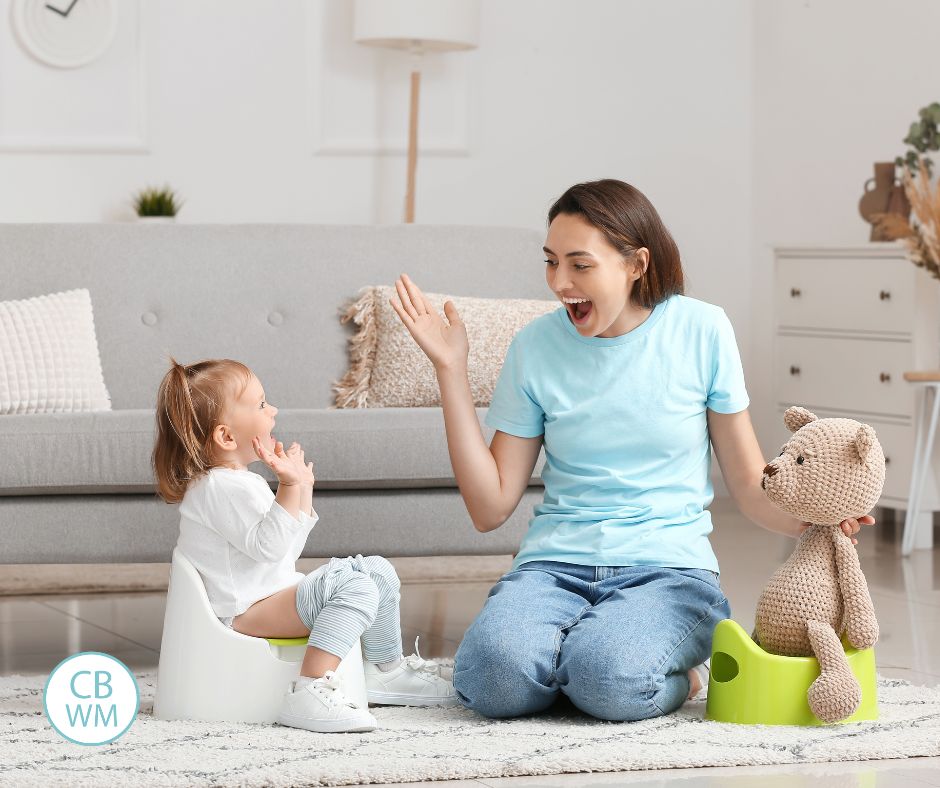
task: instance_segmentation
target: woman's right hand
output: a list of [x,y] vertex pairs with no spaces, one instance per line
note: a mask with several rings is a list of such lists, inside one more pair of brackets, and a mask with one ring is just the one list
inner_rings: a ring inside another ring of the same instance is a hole
[[447,300],[444,305],[444,310],[449,326],[445,322],[424,296],[420,289],[409,278],[405,273],[395,283],[400,302],[390,298],[390,303],[416,342],[429,358],[436,369],[446,368],[458,364],[466,366],[469,350],[466,328],[461,320],[453,303]]

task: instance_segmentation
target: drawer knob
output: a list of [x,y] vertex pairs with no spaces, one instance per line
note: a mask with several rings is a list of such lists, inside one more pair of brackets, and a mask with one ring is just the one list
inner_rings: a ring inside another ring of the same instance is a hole
[[791,365],[790,370],[790,374],[795,376],[800,374],[800,370],[799,366]]
[[886,466],[890,464],[890,458],[889,456],[885,456],[885,464]]
[[891,378],[890,374],[882,372],[881,374],[880,372],[879,378],[882,383],[890,382]]
[[798,288],[791,288],[790,293],[791,297],[796,298],[801,296],[801,290]]
[[881,290],[879,294],[879,297],[881,301],[890,300],[891,295],[890,292],[891,291]]

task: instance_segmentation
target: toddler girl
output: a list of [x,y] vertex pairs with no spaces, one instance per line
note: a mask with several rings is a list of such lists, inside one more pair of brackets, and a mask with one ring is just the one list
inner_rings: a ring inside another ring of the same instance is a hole
[[[362,643],[368,700],[373,703],[404,705],[452,705],[457,701],[451,683],[441,676],[438,666],[415,655],[402,658],[399,612],[400,582],[391,564],[380,556],[337,558],[304,577],[294,566],[318,517],[312,506],[313,464],[306,462],[303,449],[295,442],[287,450],[272,436],[278,409],[266,401],[263,387],[248,367],[234,360],[221,359],[180,366],[174,359],[160,386],[156,408],[157,432],[153,461],[160,496],[169,503],[180,503],[179,549],[201,574],[213,610],[225,626],[243,634],[261,637],[310,637],[298,679],[289,686],[279,718],[281,724],[321,732],[371,731],[378,726],[374,716],[348,699],[334,671],[358,639]],[[248,464],[260,460],[269,466],[279,479],[276,495],[261,476],[248,470]]]

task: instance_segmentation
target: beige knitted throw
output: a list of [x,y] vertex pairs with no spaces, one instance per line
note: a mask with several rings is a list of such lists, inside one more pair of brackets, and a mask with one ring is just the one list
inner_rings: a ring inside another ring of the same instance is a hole
[[820,675],[807,691],[810,708],[821,721],[836,722],[854,714],[861,700],[861,690],[847,662],[840,636],[844,634],[854,648],[871,648],[878,639],[878,625],[867,586],[854,546],[839,526],[844,519],[865,516],[880,498],[885,476],[884,453],[871,426],[849,419],[820,419],[802,407],[790,407],[784,415],[785,424],[793,434],[779,455],[764,468],[761,485],[770,500],[788,513],[812,525],[801,536],[793,553],[770,580],[758,600],[754,638],[767,652],[790,656],[815,656],[820,663]]

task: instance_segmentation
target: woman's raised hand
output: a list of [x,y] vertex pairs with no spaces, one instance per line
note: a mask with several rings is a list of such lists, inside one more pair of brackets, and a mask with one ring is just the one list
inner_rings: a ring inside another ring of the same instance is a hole
[[390,303],[416,342],[426,354],[437,369],[446,368],[458,364],[466,365],[469,349],[466,330],[452,302],[448,301],[443,304],[448,326],[427,300],[419,288],[403,273],[395,284],[400,302],[390,298]]

